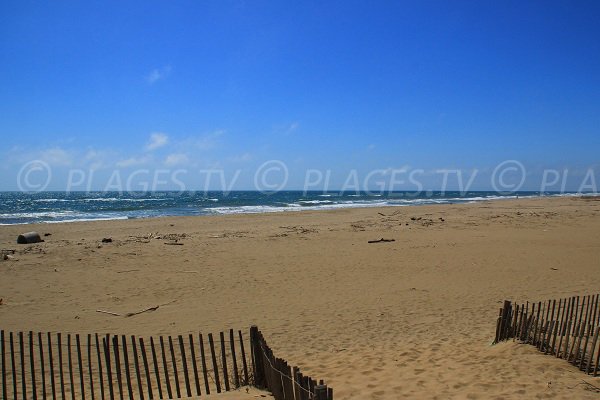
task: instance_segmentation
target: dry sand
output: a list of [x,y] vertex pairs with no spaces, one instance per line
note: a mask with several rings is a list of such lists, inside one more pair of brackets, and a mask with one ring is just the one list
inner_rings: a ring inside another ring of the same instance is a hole
[[[554,198],[511,200],[461,205],[351,209],[330,211],[203,217],[192,217],[0,227],[0,248],[17,248],[16,261],[0,261],[0,317],[2,329],[77,332],[105,332],[146,335],[208,332],[259,325],[276,354],[335,388],[336,399],[459,398],[595,398],[600,395],[585,389],[581,379],[600,387],[600,378],[589,377],[562,360],[540,354],[532,346],[507,343],[491,346],[498,310],[503,300],[534,301],[600,292],[600,199]],[[17,234],[32,229],[53,234],[41,245],[15,245]],[[161,304],[160,309],[125,319],[95,312],[99,309],[125,313]],[[167,235],[179,239],[182,246],[165,245]],[[383,237],[396,239],[388,243],[366,243]],[[112,237],[113,243],[101,244],[103,237]]]

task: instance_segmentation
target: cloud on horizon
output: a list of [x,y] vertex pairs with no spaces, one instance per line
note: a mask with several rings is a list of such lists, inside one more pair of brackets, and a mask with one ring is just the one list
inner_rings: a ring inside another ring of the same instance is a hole
[[150,135],[150,139],[148,143],[146,144],[145,149],[147,151],[152,151],[161,147],[165,146],[169,141],[168,135],[164,133],[159,132],[155,132]]
[[146,77],[146,81],[151,85],[155,83],[160,80],[166,79],[170,74],[172,69],[171,66],[165,66],[165,67],[153,69]]
[[180,165],[184,165],[189,163],[189,159],[187,155],[182,153],[176,153],[172,154],[169,154],[166,158],[164,162],[165,165],[170,166]]

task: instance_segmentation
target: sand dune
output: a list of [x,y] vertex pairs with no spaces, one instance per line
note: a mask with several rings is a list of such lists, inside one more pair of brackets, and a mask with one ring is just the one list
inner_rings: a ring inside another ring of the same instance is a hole
[[[306,374],[323,379],[335,389],[336,399],[457,398],[483,399],[494,398],[598,398],[598,394],[586,389],[581,380],[600,386],[600,379],[587,376],[566,362],[537,352],[533,347],[510,342],[492,346],[497,312],[503,300],[534,301],[600,292],[600,202],[595,198],[555,198],[498,201],[474,204],[412,207],[395,207],[292,213],[173,218],[0,227],[0,249],[16,249],[15,260],[0,261],[0,317],[2,329],[77,332],[107,332],[144,335],[208,332],[258,325],[277,354],[300,366]],[[16,235],[31,229],[51,234],[43,244],[16,245]],[[124,318],[95,312],[98,308],[124,314],[161,304],[158,310]],[[395,242],[367,243],[384,237]],[[112,243],[100,242],[110,236]]]

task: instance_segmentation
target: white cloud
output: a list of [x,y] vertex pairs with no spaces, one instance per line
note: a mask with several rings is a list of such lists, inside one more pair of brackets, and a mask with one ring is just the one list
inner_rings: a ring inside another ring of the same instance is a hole
[[192,137],[188,139],[181,142],[180,145],[186,148],[192,147],[202,151],[211,149],[217,147],[219,142],[219,138],[225,134],[225,130],[215,130],[215,131],[196,137]]
[[165,67],[153,69],[146,77],[147,82],[151,85],[155,83],[160,80],[164,79],[170,75],[171,70],[171,66],[165,66]]
[[157,132],[150,134],[150,140],[146,146],[145,147],[146,151],[151,151],[159,148],[162,147],[167,144],[169,140],[167,135],[163,133]]
[[286,134],[291,134],[295,131],[300,127],[300,123],[296,121],[296,122],[291,123],[287,130]]
[[98,150],[90,147],[82,158],[81,166],[86,166],[91,170],[98,170],[104,168],[110,167],[114,164],[115,154],[113,151],[107,150]]
[[253,158],[252,154],[248,153],[246,153],[239,155],[230,157],[228,160],[232,162],[240,163],[241,162],[247,162],[252,160]]
[[164,163],[168,166],[172,166],[177,165],[186,164],[190,161],[187,155],[182,153],[176,153],[174,154],[169,154],[166,158]]
[[146,157],[131,157],[127,159],[118,161],[116,162],[116,166],[122,168],[141,165],[145,164],[151,161],[150,157],[144,156]]
[[72,164],[72,158],[70,154],[62,148],[58,147],[46,149],[40,152],[39,158],[44,161],[51,165],[58,165],[67,166]]
[[293,122],[274,126],[274,132],[277,134],[283,135],[287,136],[292,134],[299,129],[300,125],[299,121],[295,121]]

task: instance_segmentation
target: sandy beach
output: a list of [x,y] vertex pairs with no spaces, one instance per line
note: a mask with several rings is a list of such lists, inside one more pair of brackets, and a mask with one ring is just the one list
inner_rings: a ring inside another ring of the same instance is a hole
[[[144,335],[214,332],[231,328],[247,330],[251,325],[258,325],[277,354],[303,369],[306,374],[325,380],[335,391],[336,399],[461,398],[478,399],[566,398],[597,399],[599,394],[586,389],[581,380],[600,386],[600,379],[586,375],[562,360],[540,354],[534,347],[508,342],[492,346],[498,309],[504,299],[525,302],[599,293],[600,283],[600,197],[502,200],[475,204],[372,208],[219,216],[185,217],[0,227],[0,249],[16,249],[15,259],[0,262],[0,319],[2,329],[17,331],[107,332]],[[50,234],[42,244],[16,245],[17,234],[32,230]],[[159,309],[127,319],[96,312],[99,308],[122,314],[158,305]],[[391,242],[367,243],[380,238],[395,240]],[[111,238],[113,243],[102,243],[102,238]],[[166,245],[175,240],[183,245]]]

